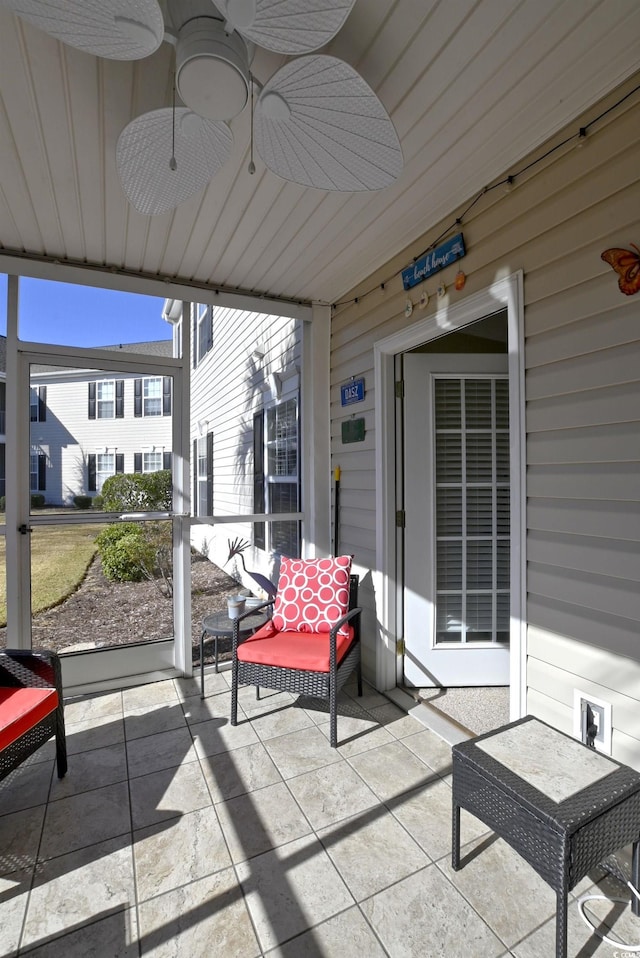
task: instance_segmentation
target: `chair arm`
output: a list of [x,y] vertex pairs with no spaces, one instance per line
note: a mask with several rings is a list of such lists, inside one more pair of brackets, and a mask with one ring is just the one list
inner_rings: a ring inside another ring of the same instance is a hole
[[24,650],[5,649],[0,651],[0,686],[7,687],[25,687],[56,688],[62,701],[62,695],[61,667],[58,653],[44,649]]
[[350,619],[360,615],[362,611],[362,607],[357,607],[350,610],[347,613],[334,623],[330,631],[330,636],[333,641],[336,641],[337,634],[341,627],[350,620]]
[[[337,665],[337,635],[340,628],[353,618],[358,618],[363,610],[360,606],[350,610],[336,622],[333,625],[329,633],[330,643],[330,670],[333,675]],[[356,628],[355,636],[357,640],[359,634]]]

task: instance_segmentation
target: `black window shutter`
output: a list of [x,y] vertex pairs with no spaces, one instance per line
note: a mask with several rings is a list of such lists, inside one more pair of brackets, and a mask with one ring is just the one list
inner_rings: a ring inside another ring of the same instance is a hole
[[213,432],[208,432],[207,437],[206,449],[207,465],[207,515],[213,515]]
[[115,393],[116,397],[115,408],[115,414],[116,418],[124,418],[124,380],[116,380],[116,389]]
[[46,402],[47,386],[40,386],[38,390],[38,419],[41,423],[46,421]]
[[207,312],[207,317],[206,321],[207,325],[206,346],[207,353],[212,347],[213,333],[213,307],[208,307]]
[[134,473],[142,473],[142,452],[138,452],[134,454]]
[[134,417],[142,417],[142,379],[134,379]]
[[88,454],[87,461],[88,487],[88,491],[96,491],[97,487],[96,482],[96,454]]
[[171,451],[163,451],[163,470],[171,470]]
[[192,502],[192,515],[199,515],[198,506],[198,447],[197,440],[192,440],[192,475],[193,479]]
[[163,389],[162,412],[163,416],[171,415],[171,377],[163,377]]
[[46,490],[46,454],[38,454],[38,491],[42,492]]
[[[254,479],[254,498],[253,509],[254,513],[265,513],[264,449],[264,419],[262,411],[254,415],[253,424]],[[265,549],[265,522],[256,522],[253,527],[254,545],[259,548]]]
[[120,453],[121,454],[116,454],[115,459],[115,468],[116,474],[124,474],[124,454]]
[[193,368],[196,368],[198,364],[198,333],[197,306],[192,307],[193,315],[191,345],[192,351],[192,364]]
[[96,382],[88,382],[88,419],[96,419]]

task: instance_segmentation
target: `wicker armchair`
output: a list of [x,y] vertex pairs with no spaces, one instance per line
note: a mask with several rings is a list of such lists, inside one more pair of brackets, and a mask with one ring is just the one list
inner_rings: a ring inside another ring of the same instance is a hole
[[63,698],[60,661],[56,653],[43,650],[24,651],[20,650],[0,650],[0,780],[4,779],[7,775],[55,734],[56,740],[57,777],[63,778],[67,770],[67,761]]
[[[358,579],[357,575],[349,575],[349,596],[347,612],[331,625],[330,631],[319,632],[282,630],[278,632],[271,621],[246,640],[240,643],[240,625],[243,615],[236,620],[232,643],[232,680],[231,725],[237,725],[238,685],[251,685],[256,687],[258,696],[261,687],[324,700],[329,702],[330,726],[330,746],[337,747],[337,693],[352,673],[357,670],[358,694],[362,696],[362,684],[360,646],[360,609],[357,605]],[[275,597],[276,613],[278,606],[278,596]]]

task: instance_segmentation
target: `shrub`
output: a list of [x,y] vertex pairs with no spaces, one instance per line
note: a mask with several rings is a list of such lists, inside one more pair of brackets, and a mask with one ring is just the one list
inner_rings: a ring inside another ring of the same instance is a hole
[[123,536],[101,552],[104,575],[112,581],[139,581],[146,577],[144,568],[153,568],[155,556],[154,547],[139,534],[130,533]]
[[35,509],[39,508],[43,508],[45,504],[45,496],[40,493],[31,493],[31,508]]
[[142,535],[142,528],[138,523],[132,522],[120,522],[109,525],[100,532],[96,537],[95,542],[101,554],[106,550],[117,543],[119,540],[128,535]]
[[92,500],[92,508],[97,511],[103,511],[103,504],[104,500],[102,495],[98,494],[98,495],[94,496]]
[[0,500],[0,512],[5,512],[6,510],[6,497],[1,495]]
[[102,485],[103,509],[109,512],[144,511],[170,511],[172,503],[172,483],[170,470],[161,470],[154,473],[141,473],[119,474],[108,477]]
[[73,498],[74,507],[81,510],[86,510],[91,508],[92,502],[92,497],[85,495],[75,495]]
[[101,556],[105,576],[112,581],[140,581],[145,578],[153,582],[164,597],[172,595],[172,536],[170,523],[162,522],[152,522],[140,523],[126,522],[112,523],[98,534],[95,541]]

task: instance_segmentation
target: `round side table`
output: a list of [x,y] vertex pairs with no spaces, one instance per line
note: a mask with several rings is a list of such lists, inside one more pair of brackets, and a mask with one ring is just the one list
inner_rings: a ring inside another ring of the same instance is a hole
[[[210,636],[214,638],[214,646],[215,672],[218,672],[218,638],[223,637],[232,637],[235,620],[229,618],[226,612],[220,611],[208,615],[203,618],[200,640],[200,662],[201,698],[204,699],[204,645],[205,637]],[[257,612],[247,616],[240,622],[239,633],[241,641],[267,622],[267,615],[263,612]]]

